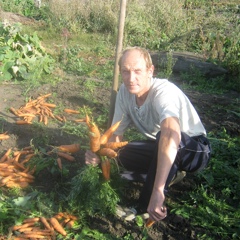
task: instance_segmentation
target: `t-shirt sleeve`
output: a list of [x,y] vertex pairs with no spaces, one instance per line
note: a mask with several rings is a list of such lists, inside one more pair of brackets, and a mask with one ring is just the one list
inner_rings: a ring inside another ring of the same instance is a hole
[[159,122],[161,125],[161,122],[167,118],[171,117],[175,117],[179,119],[180,108],[181,108],[180,104],[181,104],[179,100],[176,98],[176,94],[174,97],[174,92],[170,93],[169,92],[165,94],[155,98],[154,105],[159,118]]

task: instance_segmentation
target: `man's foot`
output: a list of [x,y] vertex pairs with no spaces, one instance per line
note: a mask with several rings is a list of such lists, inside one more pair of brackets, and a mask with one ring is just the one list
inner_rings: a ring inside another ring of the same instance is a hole
[[137,214],[137,212],[135,208],[131,208],[123,207],[119,205],[117,205],[116,210],[116,216],[118,216],[118,217],[127,221],[132,221],[134,218],[135,220],[135,218]]

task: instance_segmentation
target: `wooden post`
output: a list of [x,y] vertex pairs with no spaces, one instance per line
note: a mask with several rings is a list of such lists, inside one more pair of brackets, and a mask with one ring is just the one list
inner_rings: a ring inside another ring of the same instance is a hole
[[108,127],[110,127],[113,117],[114,113],[116,97],[118,89],[119,70],[118,63],[119,57],[122,50],[123,38],[124,26],[126,11],[126,5],[127,0],[121,0],[120,12],[119,17],[118,34],[116,51],[115,56],[114,75],[112,86],[111,96],[110,101],[110,107],[108,121]]

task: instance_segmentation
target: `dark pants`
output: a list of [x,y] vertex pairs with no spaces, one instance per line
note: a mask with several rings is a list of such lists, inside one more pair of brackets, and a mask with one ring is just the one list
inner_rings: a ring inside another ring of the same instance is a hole
[[[157,166],[157,156],[158,144],[160,137],[160,131],[157,135],[156,140],[151,140],[139,141],[131,142],[119,151],[118,160],[121,166],[122,166],[127,170],[135,172],[142,174],[148,174],[142,190],[139,201],[141,206],[144,208],[147,208],[151,195],[155,179],[156,172]],[[165,193],[167,192],[168,186],[178,170],[187,172],[194,173],[201,170],[208,164],[210,157],[211,150],[209,141],[206,137],[202,136],[194,137],[189,137],[186,133],[181,133],[181,140],[176,157],[168,176],[165,186]]]

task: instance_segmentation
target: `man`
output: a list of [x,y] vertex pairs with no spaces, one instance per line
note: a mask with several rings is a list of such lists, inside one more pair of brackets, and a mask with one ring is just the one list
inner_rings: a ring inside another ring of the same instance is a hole
[[[139,200],[141,207],[146,209],[151,220],[158,221],[165,218],[167,214],[166,208],[164,205],[165,195],[169,185],[178,171],[195,172],[201,170],[208,164],[210,156],[210,145],[206,137],[206,132],[196,111],[189,100],[181,90],[172,83],[165,79],[161,79],[153,78],[154,67],[149,53],[144,49],[137,47],[133,47],[125,50],[120,58],[119,63],[120,72],[123,82],[117,95],[113,124],[121,119],[122,121],[119,127],[112,137],[111,141],[122,141],[124,132],[132,123],[149,140],[132,142],[119,151],[118,161],[125,169],[141,173],[147,173],[147,177]],[[99,160],[97,156],[88,150],[85,155],[87,164],[98,164]]]

